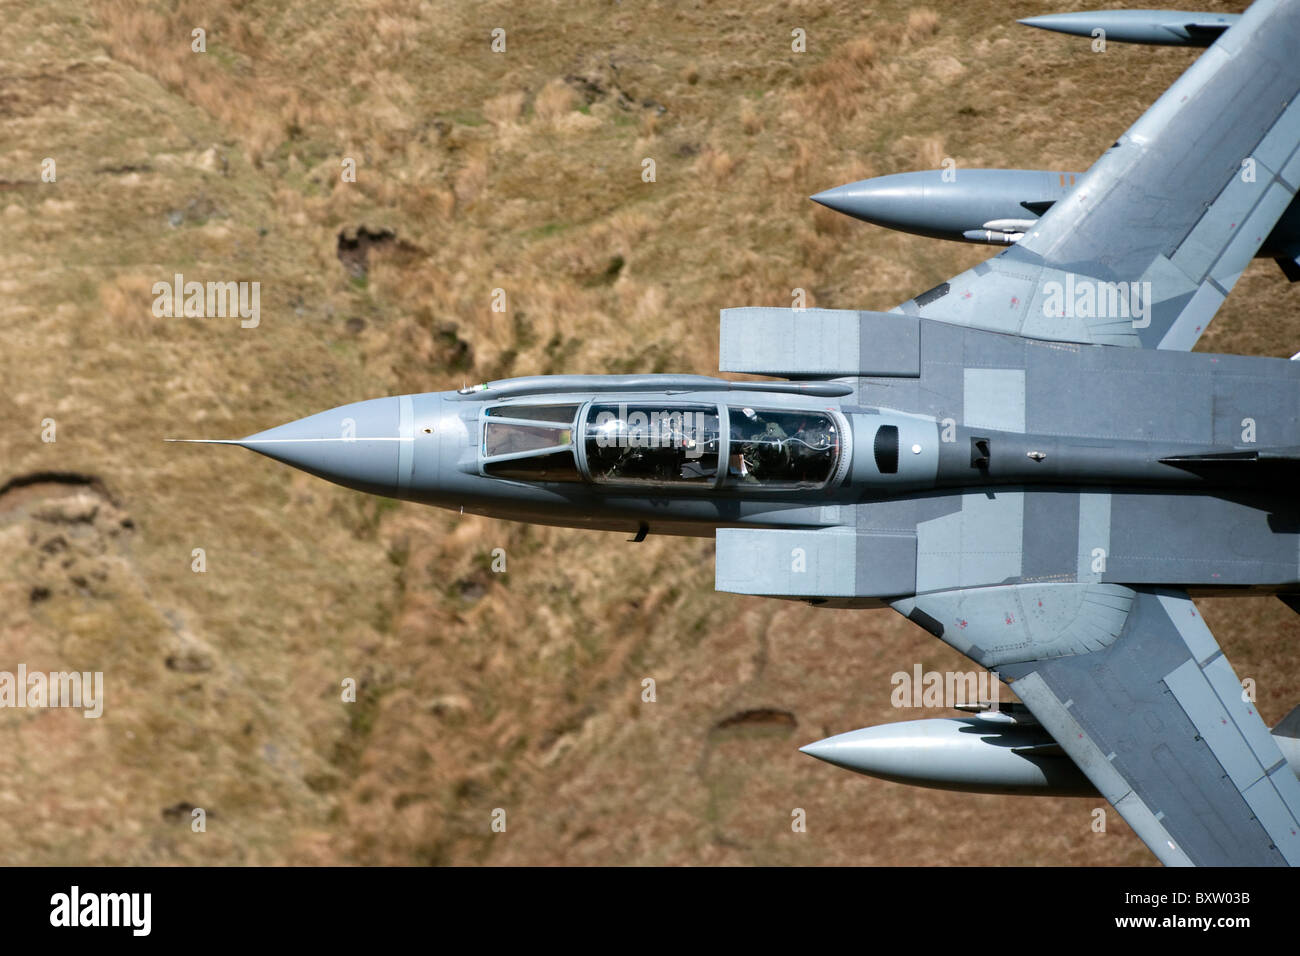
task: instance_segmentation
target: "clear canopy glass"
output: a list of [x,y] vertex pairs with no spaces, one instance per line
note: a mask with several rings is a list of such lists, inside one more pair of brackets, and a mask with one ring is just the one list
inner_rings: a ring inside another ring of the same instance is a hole
[[584,436],[587,468],[594,482],[660,485],[692,484],[713,485],[717,478],[721,436],[717,406],[705,405],[609,404],[592,404],[586,415]]
[[756,409],[745,406],[732,406],[728,408],[730,439],[727,470],[728,483],[749,484],[792,489],[815,488],[824,485],[834,473],[840,442],[840,436],[834,418],[822,412]]
[[[794,490],[821,488],[834,476],[839,457],[842,437],[835,416],[822,411],[642,401],[633,403],[594,402],[587,406],[575,433],[576,404],[548,405],[496,405],[485,412],[482,453],[485,475],[528,481],[589,481],[608,486],[763,489]],[[583,469],[575,454],[581,444]]]

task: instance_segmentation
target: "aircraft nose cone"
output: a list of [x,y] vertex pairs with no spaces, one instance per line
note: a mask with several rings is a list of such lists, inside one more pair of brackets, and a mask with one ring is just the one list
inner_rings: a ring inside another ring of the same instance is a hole
[[411,414],[401,406],[404,396],[375,399],[345,405],[252,435],[236,443],[268,457],[339,484],[362,491],[390,495],[399,487],[401,475],[410,475],[411,455]]

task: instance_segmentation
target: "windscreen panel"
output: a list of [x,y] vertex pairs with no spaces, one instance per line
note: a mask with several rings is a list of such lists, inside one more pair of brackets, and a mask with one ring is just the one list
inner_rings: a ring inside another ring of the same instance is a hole
[[579,482],[581,478],[578,472],[573,452],[569,449],[553,453],[523,457],[484,463],[484,472],[491,477],[528,481],[561,482]]
[[489,418],[505,418],[554,423],[572,424],[578,408],[577,404],[545,405],[515,404],[517,405],[499,405],[488,409],[486,413]]
[[572,430],[567,427],[562,428],[544,425],[529,425],[490,421],[486,424],[484,442],[484,455],[489,458],[499,456],[516,454],[571,444]]

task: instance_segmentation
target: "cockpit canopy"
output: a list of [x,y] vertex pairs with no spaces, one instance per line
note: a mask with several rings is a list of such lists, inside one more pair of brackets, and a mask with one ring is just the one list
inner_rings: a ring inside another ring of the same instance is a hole
[[796,489],[810,489],[823,486],[834,474],[841,438],[834,420],[829,414],[796,410],[768,410],[729,406],[730,438],[728,454],[728,481]]
[[543,482],[592,482],[598,485],[690,490],[729,487],[776,490],[816,489],[825,485],[834,476],[842,445],[837,418],[824,411],[690,403],[616,402],[596,401],[583,406],[576,404],[495,405],[486,411],[482,451],[483,474],[494,477]]
[[585,454],[587,469],[593,481],[604,484],[643,484],[656,485],[693,484],[709,486],[716,484],[721,440],[718,405],[663,406],[592,403],[585,416]]

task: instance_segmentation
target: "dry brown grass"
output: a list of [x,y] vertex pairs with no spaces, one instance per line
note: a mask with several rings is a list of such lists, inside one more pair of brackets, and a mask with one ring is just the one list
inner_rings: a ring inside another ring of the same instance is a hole
[[861,37],[852,40],[845,44],[832,58],[837,68],[848,74],[867,74],[878,61],[878,54],[875,42],[871,38]]
[[105,320],[128,338],[139,340],[156,334],[158,323],[151,310],[141,308],[142,303],[152,303],[153,297],[152,288],[155,282],[169,280],[155,275],[137,275],[119,275],[101,283],[99,287],[99,298]]
[[949,158],[946,152],[942,135],[936,134],[927,136],[903,136],[893,143],[888,154],[892,171],[903,171],[917,169],[939,169],[945,158]]
[[571,86],[562,79],[557,78],[550,81],[538,92],[535,102],[535,110],[538,117],[543,120],[555,120],[568,113],[575,107],[576,95]]
[[[521,117],[526,97],[524,91],[514,91],[501,94],[486,101],[484,105],[484,115],[489,121],[499,125],[515,123]],[[539,115],[541,115],[540,102],[539,104]]]
[[658,132],[661,122],[661,117],[656,112],[646,111],[641,114],[638,121],[640,134],[643,139],[649,141],[654,139]]
[[740,164],[740,159],[723,150],[706,147],[697,160],[695,168],[697,173],[705,183],[715,186],[719,186],[731,178]]
[[921,8],[909,13],[906,22],[906,36],[910,42],[920,42],[938,32],[941,20],[938,14],[932,10]]
[[848,43],[808,73],[806,98],[814,115],[827,123],[841,123],[852,119],[863,109],[868,107],[868,97],[880,84],[882,78],[877,69],[878,62],[876,45],[870,38],[856,38]]
[[484,156],[474,156],[456,173],[454,189],[457,200],[461,203],[467,205],[473,203],[480,195],[489,182],[489,160]]

